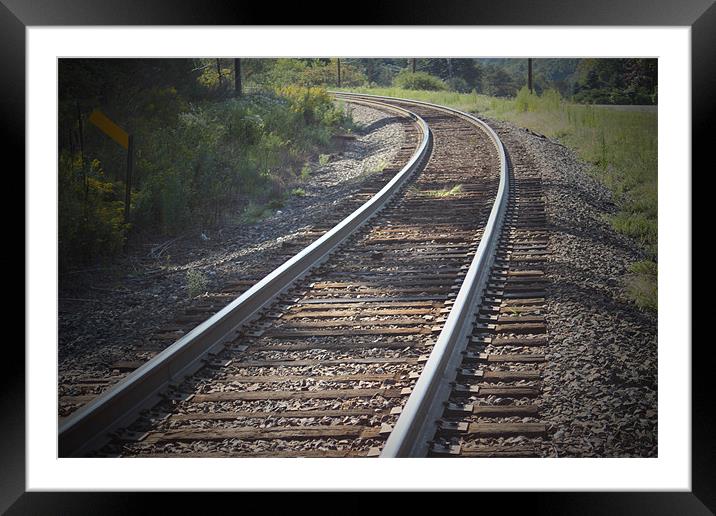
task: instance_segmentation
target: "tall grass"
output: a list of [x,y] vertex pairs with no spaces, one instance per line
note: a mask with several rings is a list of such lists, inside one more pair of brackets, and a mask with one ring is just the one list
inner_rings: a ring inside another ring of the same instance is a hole
[[585,161],[592,164],[592,173],[612,191],[620,210],[608,218],[614,229],[636,240],[646,252],[647,260],[632,267],[625,288],[640,307],[656,309],[657,285],[656,265],[657,259],[657,223],[658,219],[657,200],[657,112],[632,111],[574,104],[566,101],[555,91],[546,91],[540,97],[523,88],[514,99],[495,98],[475,93],[463,93],[444,91],[420,91],[395,88],[359,88],[351,91],[409,98],[440,104],[510,122],[557,140],[574,151]]

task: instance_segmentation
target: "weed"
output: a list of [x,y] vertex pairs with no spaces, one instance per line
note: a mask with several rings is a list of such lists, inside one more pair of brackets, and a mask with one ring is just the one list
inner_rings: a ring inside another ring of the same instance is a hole
[[271,210],[276,210],[281,208],[284,206],[284,202],[283,198],[276,198],[272,199],[268,202],[267,207]]
[[187,270],[186,281],[188,296],[192,298],[207,292],[208,284],[208,280],[205,274],[200,271],[193,269]]
[[300,176],[301,180],[305,181],[309,179],[311,175],[312,171],[309,164],[307,162],[302,168],[300,174]]
[[453,196],[458,194],[462,192],[462,185],[458,184],[449,189],[447,188],[439,190],[427,190],[422,192],[423,194],[428,196],[441,198]]
[[331,157],[330,154],[320,154],[319,157],[319,164],[322,166],[324,166],[329,163]]
[[256,223],[260,221],[270,215],[270,211],[267,206],[258,204],[250,203],[245,209],[240,219],[242,223],[252,224]]
[[306,193],[304,189],[302,188],[296,188],[290,191],[292,196],[301,197],[305,197],[306,195]]
[[658,307],[658,282],[657,265],[654,261],[645,260],[633,263],[629,268],[630,273],[626,279],[626,285],[629,296],[640,308],[652,310],[656,311]]
[[373,164],[369,165],[366,171],[368,174],[378,173],[382,172],[386,167],[388,163],[387,162],[384,158],[380,158],[378,161]]

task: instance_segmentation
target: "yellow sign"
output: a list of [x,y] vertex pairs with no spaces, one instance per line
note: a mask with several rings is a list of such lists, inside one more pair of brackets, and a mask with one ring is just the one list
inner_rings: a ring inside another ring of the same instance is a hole
[[98,110],[94,110],[89,117],[89,121],[114,140],[126,149],[128,149],[129,141],[129,134],[123,130],[102,113]]

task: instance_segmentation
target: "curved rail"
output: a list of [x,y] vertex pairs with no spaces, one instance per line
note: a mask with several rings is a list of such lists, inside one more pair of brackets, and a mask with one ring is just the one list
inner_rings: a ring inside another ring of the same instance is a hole
[[[150,407],[160,400],[162,391],[200,369],[208,355],[218,352],[238,334],[239,328],[257,315],[259,311],[314,267],[325,261],[332,251],[379,212],[421,166],[429,155],[431,135],[427,123],[415,113],[399,107],[381,104],[381,108],[387,108],[415,120],[423,136],[418,148],[406,165],[374,196],[324,235],[280,266],[220,311],[199,325],[111,388],[77,411],[60,424],[58,435],[60,457],[81,455],[104,444],[115,430],[132,422],[140,411]],[[370,100],[358,100],[358,103],[371,104]]]
[[[437,429],[439,419],[442,414],[444,402],[449,396],[451,383],[455,380],[456,372],[473,326],[474,318],[487,283],[507,210],[509,186],[508,163],[504,147],[496,133],[485,123],[472,115],[457,110],[420,101],[390,97],[376,97],[381,99],[416,104],[456,114],[470,120],[487,132],[497,149],[500,161],[500,181],[496,198],[479,245],[441,333],[407,402],[381,453],[381,457],[423,457],[427,455],[430,440]],[[372,95],[340,93],[336,96],[348,98],[376,98]]]

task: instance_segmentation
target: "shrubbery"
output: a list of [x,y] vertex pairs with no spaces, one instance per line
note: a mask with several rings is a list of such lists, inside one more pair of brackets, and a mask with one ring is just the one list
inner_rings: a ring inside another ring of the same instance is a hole
[[189,111],[179,115],[176,124],[163,133],[151,137],[141,163],[147,182],[137,196],[136,217],[142,227],[152,226],[168,233],[176,232],[189,225],[190,220],[205,225],[214,225],[235,205],[239,196],[265,197],[267,201],[283,196],[283,185],[299,173],[307,158],[329,142],[332,129],[345,121],[343,114],[335,109],[329,96],[323,88],[293,86],[279,89],[276,95],[264,95],[196,106]]
[[447,80],[447,84],[450,90],[455,91],[461,93],[466,93],[471,91],[470,87],[466,80],[461,77],[453,77]]
[[[321,86],[328,87],[334,87],[338,86],[337,64],[335,59],[317,59],[313,60],[299,59],[276,59],[270,66],[252,76],[252,82],[269,87],[280,87],[290,85],[309,87]],[[355,87],[367,85],[368,81],[366,75],[356,67],[341,60],[341,87]]]
[[655,95],[651,94],[647,89],[629,90],[622,90],[614,88],[602,88],[604,89],[582,90],[576,93],[573,98],[574,102],[586,104],[623,105],[635,104],[640,105],[650,105],[655,103]]
[[[173,91],[148,90],[134,101],[141,106],[140,114],[127,122],[135,133],[135,168],[131,212],[132,234],[152,233],[175,234],[189,228],[217,225],[225,215],[240,212],[247,203],[268,204],[284,198],[286,186],[300,175],[307,160],[329,145],[332,132],[347,122],[346,116],[335,106],[324,88],[292,86],[276,89],[275,93],[266,93],[215,101],[188,102]],[[60,255],[63,266],[90,262],[102,256],[110,256],[121,250],[128,235],[129,226],[123,223],[124,194],[123,174],[125,155],[113,142],[101,135],[96,156],[107,157],[116,173],[105,175],[98,160],[88,170],[87,195],[78,153],[63,152],[60,162]]]
[[395,78],[393,82],[394,86],[405,89],[414,90],[440,91],[448,89],[447,85],[439,78],[424,72],[412,72],[409,70],[402,70]]
[[71,263],[86,264],[119,252],[123,247],[128,227],[123,221],[124,207],[122,186],[105,180],[103,172],[98,162],[86,163],[83,167],[80,159],[64,152],[60,154],[58,185],[59,197],[58,201],[59,215],[59,265],[61,270]]

